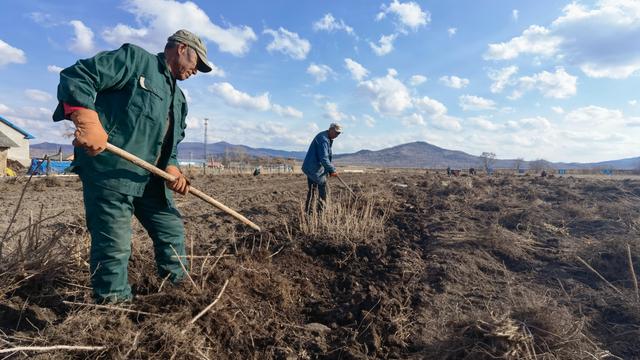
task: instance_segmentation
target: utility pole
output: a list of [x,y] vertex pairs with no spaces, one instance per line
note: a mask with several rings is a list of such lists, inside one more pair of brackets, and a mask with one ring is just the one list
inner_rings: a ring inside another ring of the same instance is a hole
[[204,158],[203,169],[203,173],[206,174],[207,158],[207,136],[208,118],[204,118]]

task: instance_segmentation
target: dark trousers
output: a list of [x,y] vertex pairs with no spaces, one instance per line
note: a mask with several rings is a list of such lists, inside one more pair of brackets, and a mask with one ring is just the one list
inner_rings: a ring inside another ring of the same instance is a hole
[[[178,210],[168,203],[164,195],[164,185],[161,180],[148,185],[142,197],[133,197],[83,182],[83,189],[87,226],[91,235],[90,268],[94,296],[97,302],[118,302],[132,299],[131,288],[128,282],[128,264],[131,253],[131,225],[132,215],[136,217],[147,231],[153,242],[158,274],[162,277],[169,275],[172,282],[179,282],[185,275],[180,264],[180,259],[175,257],[174,249],[180,257],[185,255],[184,236],[184,227]],[[184,264],[188,266],[186,260],[182,260]]]
[[[316,182],[308,178],[308,191],[306,199],[305,208],[306,214],[312,214],[312,208],[313,204],[317,199],[317,209],[318,213],[322,212],[327,198],[327,184],[326,179],[322,178],[319,180],[326,180],[324,181]],[[320,199],[316,198],[316,189],[318,193]]]

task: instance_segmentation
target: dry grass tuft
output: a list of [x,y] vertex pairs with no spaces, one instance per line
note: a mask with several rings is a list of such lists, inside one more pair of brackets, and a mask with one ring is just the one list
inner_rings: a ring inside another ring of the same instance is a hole
[[454,326],[456,333],[447,345],[446,349],[456,349],[447,356],[448,359],[505,359],[509,360],[522,359],[526,360],[555,359],[614,359],[610,352],[603,350],[588,338],[584,318],[577,318],[566,308],[545,295],[541,296],[527,292],[512,296],[513,305],[502,311],[490,311],[475,318],[463,321]]
[[388,209],[373,194],[361,195],[357,198],[340,195],[331,200],[325,207],[322,213],[313,212],[309,215],[304,210],[304,204],[300,202],[300,211],[298,215],[298,226],[302,235],[314,238],[324,237],[339,241],[348,241],[366,244],[367,240],[384,233],[385,223],[388,218]]

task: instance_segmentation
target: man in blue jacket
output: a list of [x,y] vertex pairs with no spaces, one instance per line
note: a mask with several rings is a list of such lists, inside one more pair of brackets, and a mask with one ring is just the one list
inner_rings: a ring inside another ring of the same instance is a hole
[[319,193],[318,206],[317,204],[318,212],[322,211],[326,202],[326,175],[337,176],[336,168],[332,163],[332,147],[333,141],[342,131],[342,127],[336,123],[332,123],[328,129],[317,134],[311,143],[302,166],[302,171],[307,175],[308,183],[308,190],[305,207],[305,211],[310,214],[312,210],[316,189]]

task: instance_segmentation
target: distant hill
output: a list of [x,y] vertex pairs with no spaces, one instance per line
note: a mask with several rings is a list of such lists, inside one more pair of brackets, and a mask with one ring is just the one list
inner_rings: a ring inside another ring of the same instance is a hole
[[[253,157],[274,157],[291,158],[300,160],[304,159],[306,151],[287,151],[264,148],[253,148],[243,145],[236,145],[225,142],[215,142],[217,143],[207,144],[207,155],[219,155],[223,154],[227,151],[236,153],[243,152],[247,155]],[[42,157],[45,155],[52,155],[57,153],[61,147],[64,155],[69,155],[73,153],[73,146],[70,144],[60,144],[44,142],[45,143],[34,144],[30,146],[32,157]],[[192,159],[203,159],[204,145],[200,142],[181,142],[178,147],[178,158],[185,161],[190,159],[190,153]]]
[[446,168],[447,166],[464,168],[473,167],[478,167],[480,163],[478,157],[459,151],[447,150],[425,142],[412,142],[377,151],[362,150],[352,154],[335,155],[334,159],[337,163],[407,168]]
[[[231,152],[244,152],[246,155],[254,157],[277,157],[299,159],[299,160],[303,159],[307,151],[287,151],[264,148],[254,148],[243,145],[235,145],[223,141],[210,144],[207,144],[207,154],[214,155],[221,155],[228,151]],[[204,150],[202,142],[181,142],[178,147],[178,158],[182,160],[188,160],[190,157],[190,152],[193,159],[202,159]]]
[[[355,153],[334,155],[334,160],[337,164],[348,165],[359,165],[379,167],[414,168],[444,168],[449,167],[462,169],[472,167],[480,169],[484,166],[482,158],[460,151],[444,149],[426,142],[413,142],[376,151],[366,150],[361,150]],[[306,153],[305,151],[287,151],[264,148],[254,148],[243,145],[236,145],[225,142],[218,142],[207,145],[207,154],[214,155],[220,155],[226,152],[236,153],[241,152],[251,157],[279,157],[303,160]],[[640,168],[640,157],[622,159],[593,163],[554,163],[546,161],[522,161],[521,168],[525,169],[543,165],[547,168],[566,169],[584,169],[603,168],[625,170],[634,170]],[[191,159],[202,159],[203,149],[203,142],[182,142],[178,148],[178,158],[185,161]],[[31,151],[32,157],[40,157],[45,154],[54,155],[61,146],[64,155],[73,153],[72,145],[45,143],[31,145]],[[516,159],[495,159],[493,167],[498,168],[515,168]]]
[[61,147],[63,156],[67,156],[73,153],[73,147],[70,143],[68,144],[62,144],[43,142],[44,143],[32,144],[30,146],[30,156],[33,158],[41,158],[47,155],[51,156],[58,153],[58,152]]
[[[350,154],[343,154],[334,156],[334,160],[338,164],[360,165],[382,167],[413,168],[444,168],[449,167],[462,169],[472,167],[480,169],[483,167],[483,159],[478,156],[471,155],[461,151],[449,150],[424,142],[413,142],[375,151],[363,150]],[[594,163],[554,163],[546,161],[523,161],[521,165],[523,169],[531,168],[537,165],[543,165],[547,168],[566,169],[611,168],[611,169],[630,170],[640,168],[640,157]],[[517,159],[495,159],[493,168],[515,168]]]

